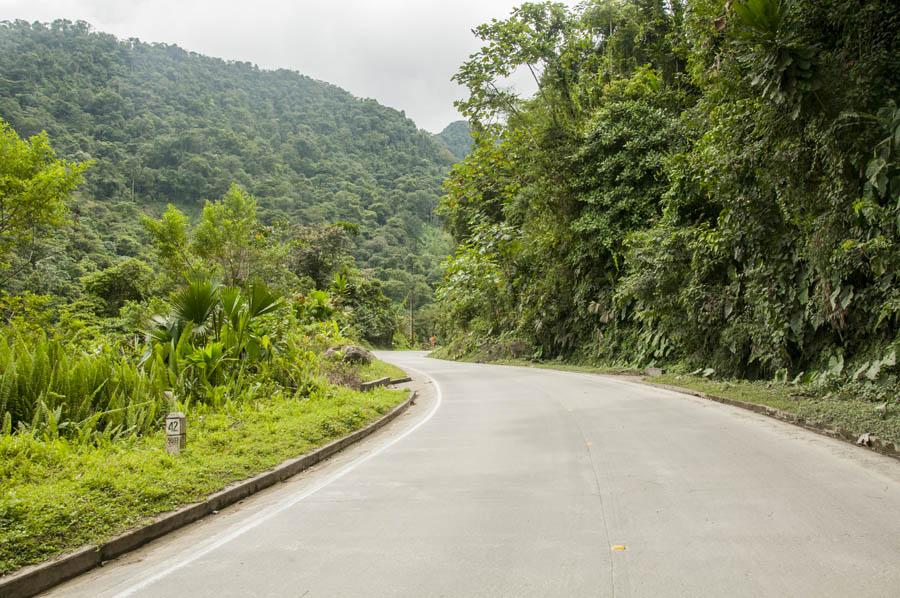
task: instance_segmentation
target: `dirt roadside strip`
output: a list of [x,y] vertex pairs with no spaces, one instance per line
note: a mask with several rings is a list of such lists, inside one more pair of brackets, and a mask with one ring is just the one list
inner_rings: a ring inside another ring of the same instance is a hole
[[191,504],[159,516],[147,525],[128,531],[102,544],[85,546],[77,550],[41,564],[30,566],[8,576],[0,577],[0,595],[4,598],[29,598],[124,554],[226,507],[301,472],[370,435],[403,413],[415,400],[418,391],[410,390],[408,397],[383,416],[369,425],[302,456],[285,461],[273,469],[231,485],[209,496],[202,502]]
[[805,419],[793,413],[766,406],[709,394],[704,392],[667,384],[656,383],[634,377],[628,376],[630,381],[647,386],[654,387],[697,397],[748,410],[802,427],[813,432],[852,444],[900,460],[900,447],[867,434],[859,437],[851,432],[843,429],[833,429]]

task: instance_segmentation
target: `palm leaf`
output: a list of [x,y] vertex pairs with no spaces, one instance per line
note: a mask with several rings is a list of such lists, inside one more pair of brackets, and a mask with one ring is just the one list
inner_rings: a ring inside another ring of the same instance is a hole
[[275,311],[282,304],[282,297],[272,291],[265,285],[261,283],[253,283],[249,288],[248,306],[249,312],[251,317],[258,317]]
[[196,335],[204,335],[208,330],[209,321],[219,300],[220,288],[219,284],[209,279],[194,278],[187,283],[189,284],[172,298],[173,315],[183,322],[189,322],[193,324],[193,330]]

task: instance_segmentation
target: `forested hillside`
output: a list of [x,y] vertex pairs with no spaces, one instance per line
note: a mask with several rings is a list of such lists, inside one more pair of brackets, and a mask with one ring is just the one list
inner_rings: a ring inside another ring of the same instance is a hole
[[471,129],[467,121],[455,121],[435,136],[445,146],[457,160],[463,159],[469,152],[473,144],[471,134]]
[[[462,66],[455,79],[469,88],[469,97],[458,105],[480,134],[477,147],[451,174],[442,210],[458,245],[439,295],[445,336],[454,340],[449,353],[565,357],[632,365],[678,364],[724,375],[876,382],[878,397],[894,397],[900,309],[900,157],[900,13],[894,0],[591,0],[575,9],[552,3],[524,4],[509,17],[477,28],[485,47]],[[534,98],[522,99],[500,85],[511,72],[529,68],[540,87]]]
[[47,24],[18,22],[0,24],[0,114],[23,138],[47,130],[60,157],[80,162],[93,162],[74,210],[76,221],[61,234],[35,244],[17,258],[29,267],[13,269],[18,275],[5,281],[6,288],[77,296],[81,277],[112,265],[118,256],[138,256],[148,240],[137,216],[143,211],[158,215],[169,201],[194,218],[206,199],[220,198],[234,181],[258,199],[261,223],[271,226],[346,222],[352,224],[352,249],[360,266],[382,281],[385,293],[399,303],[412,292],[417,306],[430,300],[430,285],[438,279],[437,264],[449,249],[432,216],[445,174],[453,160],[446,150],[402,113],[291,71],[267,71],[250,64],[205,57],[171,45],[145,43],[93,32],[87,24],[62,21]]

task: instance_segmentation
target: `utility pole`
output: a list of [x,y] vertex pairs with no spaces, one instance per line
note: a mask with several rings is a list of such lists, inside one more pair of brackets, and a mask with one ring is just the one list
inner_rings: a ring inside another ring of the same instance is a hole
[[414,345],[414,326],[413,303],[413,297],[411,291],[408,296],[409,304],[409,331],[410,343]]

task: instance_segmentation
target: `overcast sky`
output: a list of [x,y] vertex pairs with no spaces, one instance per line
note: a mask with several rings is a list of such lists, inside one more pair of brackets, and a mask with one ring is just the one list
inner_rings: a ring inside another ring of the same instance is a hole
[[113,33],[121,38],[138,37],[141,41],[175,43],[186,49],[217,57],[253,62],[264,68],[288,68],[341,86],[357,96],[374,98],[385,105],[404,110],[421,128],[436,132],[459,117],[451,102],[463,95],[463,90],[449,80],[463,60],[480,46],[470,30],[493,17],[504,18],[521,0],[69,0],[0,0],[0,20],[18,19],[48,21],[58,18],[89,21],[97,30]]

